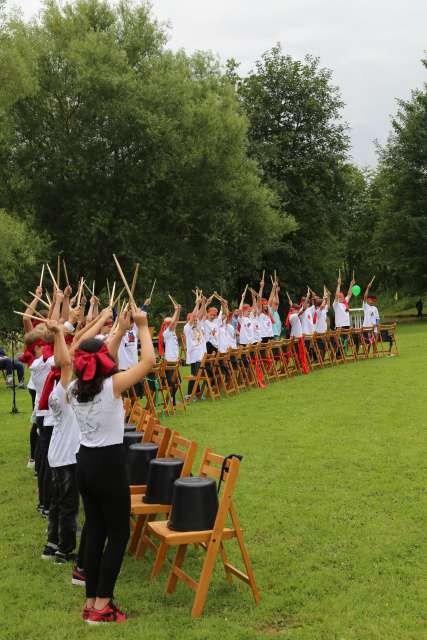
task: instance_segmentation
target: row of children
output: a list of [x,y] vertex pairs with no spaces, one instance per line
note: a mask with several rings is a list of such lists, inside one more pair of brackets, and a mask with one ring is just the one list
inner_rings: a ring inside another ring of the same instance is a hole
[[[30,437],[31,465],[34,461],[38,481],[39,511],[48,518],[48,538],[41,557],[65,564],[75,560],[77,514],[80,495],[83,500],[85,519],[72,579],[74,584],[86,584],[86,601],[82,617],[89,623],[121,621],[126,617],[114,604],[113,593],[129,534],[130,499],[123,446],[124,420],[121,394],[149,373],[156,360],[145,312],[151,303],[148,298],[140,309],[130,300],[127,310],[113,319],[113,295],[108,306],[100,312],[97,299],[92,295],[88,310],[83,299],[73,301],[71,287],[55,291],[51,301],[45,302],[41,285],[35,293],[23,316],[26,350],[22,358],[30,370],[29,390],[33,401],[34,416]],[[259,341],[265,342],[281,335],[282,325],[278,312],[280,286],[274,278],[269,299],[263,298],[264,282],[261,278],[259,290],[250,289],[252,304],[246,304],[246,287],[237,310],[230,312],[227,301],[216,292],[207,299],[200,290],[195,290],[195,307],[188,315],[184,330],[187,362],[195,375],[205,353],[225,352],[230,348]],[[326,315],[328,311],[330,293],[325,289],[322,299],[309,290],[298,306],[291,303],[285,324],[296,338],[315,331],[321,333],[327,330]],[[169,362],[179,362],[179,345],[175,330],[182,308],[172,299],[175,313],[163,321],[159,334],[159,355]],[[348,307],[353,281],[347,295],[342,294],[340,278],[333,305],[337,327],[350,325]],[[370,282],[365,295],[365,326],[373,329],[377,315],[369,297]],[[38,304],[44,304],[46,311],[37,311]],[[141,345],[139,360],[138,339]],[[212,303],[218,301],[219,309]]]

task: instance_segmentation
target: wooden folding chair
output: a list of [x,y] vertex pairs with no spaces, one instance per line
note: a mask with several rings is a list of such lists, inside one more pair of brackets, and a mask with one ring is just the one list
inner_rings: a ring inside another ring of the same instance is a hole
[[247,379],[245,367],[242,361],[242,347],[240,346],[235,349],[231,349],[229,352],[230,359],[230,363],[233,369],[235,381],[239,392],[243,390],[247,387]]
[[282,348],[284,353],[284,357],[286,358],[288,375],[291,376],[301,374],[302,370],[298,352],[298,346],[296,341],[291,336],[291,338],[283,340],[283,344]]
[[144,408],[143,408],[139,402],[135,402],[132,406],[127,424],[130,425],[138,425],[142,417],[144,416],[145,412]]
[[[198,617],[202,615],[218,552],[221,557],[228,582],[235,576],[250,586],[256,603],[260,600],[250,559],[243,539],[243,535],[232,499],[240,467],[240,460],[236,457],[225,457],[214,454],[207,448],[203,456],[200,475],[218,480],[225,479],[218,510],[213,529],[205,531],[183,532],[177,532],[169,529],[166,521],[148,522],[148,530],[160,540],[160,545],[152,572],[152,576],[156,575],[163,563],[169,546],[177,546],[167,585],[167,593],[171,593],[175,590],[177,581],[181,580],[195,592],[195,596],[192,609],[192,617]],[[189,576],[182,568],[188,544],[199,544],[203,546],[206,553],[198,582]],[[247,573],[242,572],[229,562],[223,542],[236,537]],[[224,525],[230,516],[232,526],[228,528]]]
[[[135,520],[133,530],[128,549],[128,553],[138,558],[142,558],[147,548],[157,552],[157,547],[146,531],[146,526],[148,521],[155,520],[158,514],[168,515],[170,510],[171,505],[143,503],[143,498],[146,492],[146,485],[140,485],[138,492],[131,493],[131,515]],[[182,437],[178,432],[174,431],[171,436],[167,449],[165,453],[165,457],[178,458],[184,461],[183,467],[181,473],[181,477],[187,477],[191,471],[197,449],[197,443]]]
[[196,396],[201,397],[206,393],[212,400],[219,400],[221,397],[216,380],[213,373],[213,365],[215,357],[215,354],[208,355],[207,352],[203,357],[196,375],[194,376],[187,376],[186,379],[190,380],[194,380],[194,384],[191,396],[189,402],[192,402]]
[[353,337],[353,329],[340,329],[339,333],[345,359],[348,362],[353,362],[357,360],[357,352],[355,343]]
[[[399,352],[397,344],[396,337],[397,323],[392,323],[390,324],[382,324],[378,325],[377,341],[378,350],[380,355],[386,356],[395,355],[399,355]],[[388,343],[388,350],[385,348]]]
[[317,341],[314,334],[304,334],[304,342],[307,355],[308,362],[311,369],[323,367],[323,359],[318,347]]
[[237,386],[234,379],[234,373],[230,364],[229,357],[225,354],[217,352],[213,362],[213,374],[216,381],[216,384],[220,392],[222,391],[227,397],[238,392]]
[[[174,414],[177,409],[182,409],[186,412],[186,404],[182,390],[180,370],[180,362],[169,362],[165,361],[163,363],[166,382],[169,391],[169,395],[172,401],[172,407]],[[175,400],[176,404],[174,406],[173,403],[172,390],[171,390],[168,379],[168,373],[175,388]]]
[[271,343],[273,359],[274,359],[274,365],[276,370],[277,378],[280,379],[289,377],[289,373],[287,365],[287,359],[286,354],[284,348],[284,341],[280,339],[276,339]]
[[128,418],[131,412],[132,408],[132,402],[130,398],[128,397],[124,397],[123,400],[123,405],[125,416],[125,420]]
[[258,355],[263,372],[265,380],[269,382],[278,379],[277,371],[275,365],[274,358],[272,350],[272,341],[258,343]]

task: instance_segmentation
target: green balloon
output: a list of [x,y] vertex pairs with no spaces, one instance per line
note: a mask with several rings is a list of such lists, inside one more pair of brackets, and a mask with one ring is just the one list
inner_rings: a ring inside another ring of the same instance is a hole
[[361,292],[361,287],[357,284],[352,287],[352,291],[353,295],[358,296]]

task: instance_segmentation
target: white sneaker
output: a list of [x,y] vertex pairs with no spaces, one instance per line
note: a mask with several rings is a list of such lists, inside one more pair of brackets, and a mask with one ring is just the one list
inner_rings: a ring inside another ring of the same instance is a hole
[[188,394],[184,396],[184,400],[187,402],[190,400],[191,396],[191,395]]
[[35,464],[35,460],[30,458],[29,459],[27,463],[27,468],[34,468]]
[[8,386],[12,386],[13,384],[13,377],[12,375],[8,375],[6,379],[6,385]]

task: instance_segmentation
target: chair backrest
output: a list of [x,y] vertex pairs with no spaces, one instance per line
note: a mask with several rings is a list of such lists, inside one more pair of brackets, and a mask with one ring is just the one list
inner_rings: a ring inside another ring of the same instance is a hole
[[125,397],[123,400],[123,405],[125,414],[125,418],[127,418],[132,408],[132,402],[130,398],[129,397]]
[[130,414],[129,419],[129,423],[133,424],[131,423],[137,424],[143,415],[144,414],[144,410],[142,406],[140,405],[138,401],[136,401],[133,405]]
[[213,478],[218,481],[222,478],[223,482],[219,506],[213,529],[219,534],[223,530],[227,517],[227,515],[232,505],[232,499],[237,478],[240,466],[240,460],[236,457],[228,458],[214,453],[207,447],[203,454],[199,471],[200,476]]
[[154,417],[152,417],[144,432],[143,442],[148,442],[160,445],[157,453],[157,457],[164,457],[166,450],[168,446],[171,435],[171,431],[170,429],[159,424],[157,419]]
[[190,474],[194,461],[197,449],[197,443],[181,436],[178,431],[173,431],[170,438],[165,457],[180,458],[184,463],[181,474],[182,477],[186,477]]

